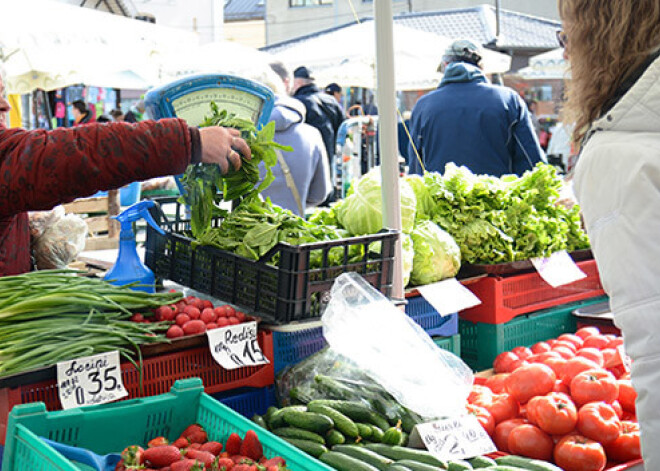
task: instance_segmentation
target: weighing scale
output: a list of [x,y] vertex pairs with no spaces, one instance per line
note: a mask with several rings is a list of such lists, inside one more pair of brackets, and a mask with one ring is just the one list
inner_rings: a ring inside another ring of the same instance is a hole
[[[175,117],[182,118],[191,126],[198,126],[203,122],[205,117],[211,114],[210,103],[215,102],[221,110],[224,109],[240,118],[252,121],[258,129],[267,124],[274,105],[274,94],[269,88],[257,82],[239,77],[220,74],[206,74],[187,77],[165,85],[149,90],[145,97],[145,107],[151,118],[156,119]],[[180,192],[184,193],[179,174],[175,179]]]

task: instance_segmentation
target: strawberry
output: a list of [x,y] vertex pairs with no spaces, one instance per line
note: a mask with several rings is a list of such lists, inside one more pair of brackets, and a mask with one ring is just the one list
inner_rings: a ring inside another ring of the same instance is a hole
[[258,471],[258,469],[256,465],[242,464],[237,464],[239,465],[235,465],[232,469],[232,471]]
[[124,465],[123,459],[120,459],[118,463],[117,463],[115,467],[115,471],[125,471],[126,469]]
[[221,443],[214,441],[210,441],[205,443],[201,446],[200,450],[209,452],[216,456],[220,454],[222,451],[223,447],[222,443]]
[[178,448],[183,449],[181,448],[186,448],[190,443],[187,438],[181,437],[174,441],[172,445],[177,447]]
[[228,438],[225,447],[225,451],[231,456],[240,454],[241,444],[242,446],[242,440],[238,434],[232,433]]
[[200,449],[202,445],[199,443],[191,443],[188,448],[191,449],[198,450]]
[[263,449],[261,444],[256,433],[252,430],[248,430],[244,438],[242,443],[240,452],[242,455],[247,456],[256,461],[258,461],[263,455]]
[[204,464],[196,460],[190,459],[184,459],[171,464],[171,471],[204,471]]
[[188,448],[185,453],[186,458],[194,459],[199,461],[203,463],[206,467],[210,467],[214,462],[216,457],[212,453],[205,451],[198,450]]
[[236,465],[237,464],[254,464],[254,460],[246,456],[240,455],[234,455],[230,457]]
[[202,428],[201,430],[196,431],[186,437],[193,444],[197,443],[199,444],[203,444],[207,442],[208,438],[206,431],[205,432]]
[[234,467],[234,463],[231,459],[227,458],[218,458],[214,464],[212,468],[213,469],[219,471],[230,471]]
[[121,454],[121,458],[125,467],[137,467],[143,463],[143,455],[144,451],[143,448],[135,445],[129,446],[124,449]]
[[286,462],[284,458],[278,456],[273,458],[269,459],[262,463],[266,468],[273,466],[282,467],[286,467]]
[[169,444],[168,440],[164,437],[160,436],[153,439],[148,442],[148,446],[149,448],[154,447],[167,445]]
[[144,461],[146,461],[159,468],[171,465],[173,463],[181,459],[181,452],[177,447],[170,445],[163,445],[161,446],[151,447],[144,451],[143,456]]

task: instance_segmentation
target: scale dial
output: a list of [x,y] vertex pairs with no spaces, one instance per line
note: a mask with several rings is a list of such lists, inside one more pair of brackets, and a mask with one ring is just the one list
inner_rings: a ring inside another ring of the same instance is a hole
[[205,117],[210,115],[210,103],[215,102],[222,109],[226,109],[228,112],[236,114],[237,117],[257,122],[261,113],[263,105],[263,101],[260,97],[242,90],[230,88],[207,88],[209,89],[193,91],[189,93],[172,100],[171,103],[177,117],[184,119],[190,126],[197,126],[203,122]]

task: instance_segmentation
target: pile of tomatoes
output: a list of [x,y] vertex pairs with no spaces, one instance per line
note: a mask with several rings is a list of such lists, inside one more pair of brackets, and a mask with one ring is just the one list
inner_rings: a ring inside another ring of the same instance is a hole
[[501,451],[554,462],[567,471],[599,471],[604,469],[608,462],[626,462],[640,458],[640,434],[635,412],[636,393],[632,387],[622,353],[622,338],[614,335],[602,335],[596,327],[585,327],[572,334],[564,334],[555,339],[538,343],[530,348],[522,347],[498,355],[494,363],[494,374],[481,385],[474,385],[468,400],[468,412],[475,415]]

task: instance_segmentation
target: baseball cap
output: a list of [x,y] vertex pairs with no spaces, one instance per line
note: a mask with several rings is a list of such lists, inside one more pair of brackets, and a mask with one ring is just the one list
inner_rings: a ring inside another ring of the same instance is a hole
[[311,74],[310,70],[306,67],[305,66],[301,66],[295,69],[293,74],[294,78],[301,78],[313,80],[314,78]]
[[482,58],[481,49],[472,41],[464,39],[460,39],[452,42],[445,50],[443,54],[442,62],[438,68],[440,71],[442,63],[455,61],[457,59],[466,59],[472,62],[476,63],[480,62]]
[[341,93],[342,89],[338,84],[333,82],[333,83],[328,84],[325,88],[325,92],[328,93],[333,93],[337,92]]

